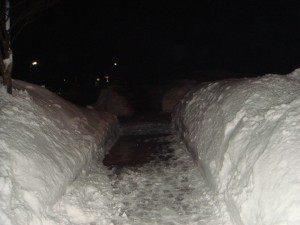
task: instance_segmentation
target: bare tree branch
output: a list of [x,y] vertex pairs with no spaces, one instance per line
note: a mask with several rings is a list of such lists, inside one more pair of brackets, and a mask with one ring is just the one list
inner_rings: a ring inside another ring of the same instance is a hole
[[12,16],[11,31],[10,31],[13,41],[20,34],[22,30],[28,26],[31,23],[35,21],[41,16],[45,13],[44,12],[61,1],[59,0],[25,0],[21,1],[17,0],[12,0],[12,4],[11,8]]
[[59,2],[61,0],[4,0],[0,0],[0,74],[3,78],[3,84],[7,86],[7,92],[12,94],[12,90],[11,73],[13,64],[13,60],[11,46],[11,40],[14,40],[22,31],[28,24],[33,22],[39,17],[48,9]]

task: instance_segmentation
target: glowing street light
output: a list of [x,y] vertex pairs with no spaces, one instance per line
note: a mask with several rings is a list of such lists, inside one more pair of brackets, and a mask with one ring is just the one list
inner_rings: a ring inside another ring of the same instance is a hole
[[118,65],[117,62],[114,62],[114,66],[117,66]]
[[100,84],[100,77],[96,77],[95,80],[94,84],[95,86],[99,86]]
[[36,61],[32,61],[31,65],[33,66],[37,66],[38,64],[38,62]]
[[34,60],[32,60],[29,67],[29,77],[30,81],[33,81],[34,80],[34,76],[36,76],[36,72],[38,71],[36,71],[38,68],[38,61]]

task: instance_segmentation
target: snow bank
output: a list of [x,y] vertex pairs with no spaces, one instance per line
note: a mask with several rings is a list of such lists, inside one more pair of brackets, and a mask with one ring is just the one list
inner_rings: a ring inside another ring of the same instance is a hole
[[13,81],[14,89],[13,96],[7,94],[4,87],[0,87],[0,185],[0,224],[45,224],[47,220],[45,216],[45,209],[54,204],[65,191],[68,185],[73,182],[80,173],[88,170],[93,157],[100,157],[104,154],[105,146],[109,137],[115,134],[116,130],[117,118],[106,113],[100,114],[87,109],[80,109],[43,88],[20,81]]
[[97,101],[93,106],[95,109],[101,112],[105,111],[114,114],[118,116],[128,116],[134,114],[134,111],[129,103],[128,99],[127,99],[123,96],[122,96],[117,92],[111,89],[102,89]]
[[233,224],[244,225],[262,224],[266,225],[283,224],[296,225],[300,224],[300,128],[300,70],[297,70],[287,76],[267,75],[258,78],[234,80],[226,80],[202,85],[196,90],[188,94],[181,102],[177,108],[173,118],[174,124],[203,175],[209,184],[224,200],[231,217]]
[[196,84],[196,82],[194,81],[186,81],[179,85],[176,85],[178,86],[172,88],[165,93],[162,100],[162,112],[165,113],[171,113],[175,107],[180,101],[188,91],[190,91]]

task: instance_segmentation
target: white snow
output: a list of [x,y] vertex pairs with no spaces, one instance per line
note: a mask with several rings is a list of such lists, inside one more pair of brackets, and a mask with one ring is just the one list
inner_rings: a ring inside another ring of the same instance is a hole
[[[84,177],[93,168],[93,161],[102,158],[111,140],[116,139],[117,123],[116,117],[106,113],[99,113],[88,109],[78,108],[43,88],[20,81],[13,81],[14,92],[12,96],[8,94],[3,86],[0,87],[0,204],[0,224],[31,224],[35,225],[42,224],[56,224],[49,214],[49,210],[66,191],[69,185],[78,177]],[[80,215],[80,209],[76,209],[75,205],[70,205],[67,211],[71,214]],[[92,193],[92,186],[90,192]]]
[[231,218],[232,224],[245,225],[261,224],[266,225],[300,225],[300,116],[300,69],[286,76],[273,75],[266,75],[262,77],[220,81],[201,85],[194,91],[189,93],[181,102],[174,114],[174,125],[206,181],[219,197],[224,200]]
[[[182,142],[171,135],[159,137],[160,142],[165,143],[163,151],[168,160],[156,159],[142,166],[109,170],[101,162],[106,152],[116,139],[119,131],[116,117],[104,112],[74,106],[44,88],[20,81],[13,81],[14,90],[12,96],[6,93],[6,89],[0,85],[0,225],[31,225],[119,225],[124,224],[223,225],[235,224],[240,225],[260,224],[267,225],[296,225],[300,224],[300,103],[300,70],[286,76],[272,75],[248,79],[227,80],[203,84],[189,92],[181,101],[174,113],[173,122]],[[142,123],[133,125],[127,124],[121,129],[124,135],[147,135],[156,133],[165,134],[170,132],[169,124],[157,123]],[[190,151],[192,158],[185,154],[185,150]]]

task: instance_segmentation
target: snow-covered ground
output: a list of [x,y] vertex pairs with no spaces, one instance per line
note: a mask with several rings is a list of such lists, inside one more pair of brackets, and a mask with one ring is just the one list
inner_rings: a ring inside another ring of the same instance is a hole
[[[110,144],[116,140],[117,121],[115,117],[105,113],[101,114],[89,109],[80,109],[56,96],[43,88],[20,81],[14,81],[14,91],[13,96],[6,94],[4,87],[1,87],[1,155],[0,196],[1,200],[0,217],[0,224],[30,224],[34,225],[81,224],[107,225],[130,224],[223,224],[224,215],[220,209],[226,208],[219,206],[218,200],[209,189],[193,164],[190,157],[184,152],[183,145],[171,136],[163,138],[172,142],[169,146],[162,150],[171,157],[168,161],[155,160],[140,167],[108,170],[100,161]],[[124,134],[139,135],[170,132],[170,125],[165,123],[152,124],[148,122],[137,126],[125,126],[122,130]],[[174,149],[171,156],[169,148]]]
[[169,160],[156,159],[141,166],[110,170],[101,163],[105,153],[117,138],[119,130],[116,117],[106,113],[99,113],[92,109],[78,108],[43,88],[20,81],[14,81],[14,88],[13,96],[6,94],[4,86],[0,88],[0,224],[33,225],[80,225],[133,225],[137,224],[180,225],[248,225],[252,224],[275,225],[279,224],[292,225],[300,224],[300,175],[300,72],[296,71],[288,76],[268,75],[257,78],[220,81],[201,85],[190,92],[181,101],[173,115],[173,122],[179,137],[164,134],[171,132],[167,123],[142,123],[131,126],[128,124],[121,129],[123,135],[163,134],[161,142],[170,142],[162,150]]
[[300,116],[300,69],[286,76],[273,75],[267,75],[257,78],[220,81],[201,85],[196,89],[188,94],[181,102],[174,115],[174,125],[206,181],[219,197],[225,202],[233,224],[242,225],[251,225],[256,224],[271,225],[280,224],[293,225],[300,224]]

